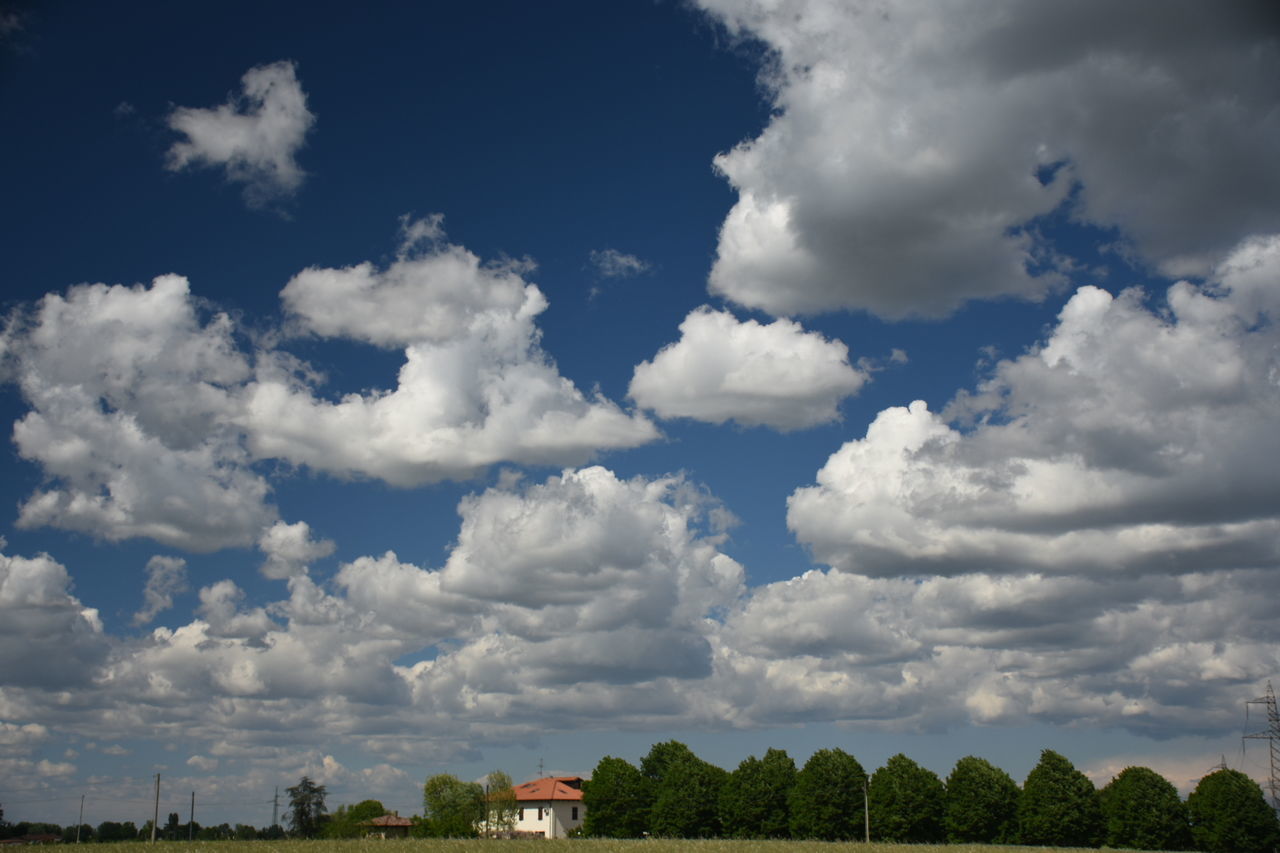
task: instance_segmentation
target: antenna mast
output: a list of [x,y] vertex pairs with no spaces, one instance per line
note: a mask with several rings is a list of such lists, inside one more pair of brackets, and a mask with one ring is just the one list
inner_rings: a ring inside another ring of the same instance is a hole
[[1277,709],[1277,701],[1271,682],[1267,681],[1265,696],[1246,702],[1246,716],[1250,705],[1263,705],[1267,718],[1267,728],[1263,731],[1245,734],[1244,739],[1258,739],[1269,741],[1270,773],[1267,786],[1273,809],[1280,810],[1280,749],[1280,713]]

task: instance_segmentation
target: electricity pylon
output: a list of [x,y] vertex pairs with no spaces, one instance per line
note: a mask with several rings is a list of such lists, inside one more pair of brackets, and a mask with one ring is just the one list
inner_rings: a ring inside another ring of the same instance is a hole
[[1277,709],[1277,701],[1271,682],[1267,682],[1265,696],[1246,702],[1246,719],[1248,715],[1248,705],[1264,705],[1268,724],[1266,730],[1243,735],[1245,739],[1259,739],[1269,741],[1270,772],[1268,786],[1273,809],[1280,810],[1280,779],[1277,774],[1280,769],[1280,713]]

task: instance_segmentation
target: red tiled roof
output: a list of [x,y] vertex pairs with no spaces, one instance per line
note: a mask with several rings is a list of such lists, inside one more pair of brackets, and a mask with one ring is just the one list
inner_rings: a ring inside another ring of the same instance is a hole
[[412,821],[408,818],[400,817],[396,815],[384,815],[364,822],[364,825],[379,827],[407,827],[412,826]]
[[582,777],[555,777],[535,780],[514,786],[516,800],[521,802],[530,801],[569,800],[580,801],[582,797],[581,785]]

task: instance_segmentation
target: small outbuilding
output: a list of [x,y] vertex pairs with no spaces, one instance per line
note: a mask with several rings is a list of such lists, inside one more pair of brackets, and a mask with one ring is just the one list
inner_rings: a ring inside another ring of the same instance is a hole
[[367,829],[366,837],[384,838],[407,838],[413,821],[408,818],[404,818],[394,814],[383,815],[361,823]]

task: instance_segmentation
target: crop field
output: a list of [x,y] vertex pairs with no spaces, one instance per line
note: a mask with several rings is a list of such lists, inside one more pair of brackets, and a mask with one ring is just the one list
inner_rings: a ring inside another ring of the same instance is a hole
[[[799,841],[687,840],[652,839],[648,840],[524,840],[434,839],[378,840],[357,840],[216,841],[196,842],[163,842],[162,847],[169,853],[190,849],[199,853],[941,853],[1032,853],[1039,850],[1066,853],[1070,848],[1047,848],[982,845],[911,845],[876,843]],[[143,842],[110,845],[115,853],[139,853],[156,850],[153,845]]]

